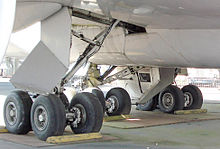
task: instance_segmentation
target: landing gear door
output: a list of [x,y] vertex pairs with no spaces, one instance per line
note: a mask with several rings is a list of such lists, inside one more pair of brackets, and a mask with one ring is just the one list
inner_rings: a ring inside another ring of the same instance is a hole
[[12,84],[17,88],[41,94],[52,93],[54,88],[60,83],[62,78],[65,74],[69,65],[70,44],[71,30],[71,19],[70,14],[67,7],[63,7],[60,11],[54,14],[46,19],[41,21],[41,40],[27,58],[17,71],[11,80]]
[[37,93],[42,94],[51,93],[53,89],[58,83],[65,74],[67,70],[67,66],[66,68],[63,63],[55,56],[43,42],[40,42],[26,59],[20,67],[13,76],[11,80],[11,83],[17,88]]

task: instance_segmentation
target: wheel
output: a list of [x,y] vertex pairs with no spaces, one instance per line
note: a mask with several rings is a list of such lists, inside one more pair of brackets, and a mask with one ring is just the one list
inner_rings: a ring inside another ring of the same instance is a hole
[[102,91],[98,89],[92,89],[92,94],[93,94],[97,97],[98,97],[99,100],[103,108],[103,114],[105,112],[106,108],[105,104],[105,100],[104,95]]
[[4,104],[4,119],[6,126],[7,130],[12,133],[17,134],[27,134],[31,129],[30,116],[30,112],[32,104],[33,103],[31,98],[30,97],[27,92],[21,91],[13,91],[8,95]]
[[103,120],[103,109],[101,104],[96,96],[91,93],[86,92],[82,92],[75,95],[71,101],[69,109],[69,111],[73,113],[74,115],[74,120],[70,124],[72,131],[77,134],[82,133],[88,133],[95,132],[99,132],[102,126]]
[[106,112],[108,116],[112,116],[124,114],[129,114],[131,110],[131,100],[129,95],[126,90],[125,90],[122,88],[114,88],[109,91],[108,92],[106,96],[107,108],[107,112]]
[[58,136],[63,134],[65,126],[66,126],[66,119],[65,108],[62,102],[56,95],[52,95],[44,96],[41,95],[40,97],[39,95],[33,104],[31,110],[31,122],[32,128],[36,136],[41,140],[45,141],[48,137],[53,136]]
[[58,96],[64,105],[67,110],[69,106],[69,101],[65,94],[64,93],[60,93],[59,95],[58,93]]
[[200,90],[197,86],[191,85],[187,85],[188,86],[184,86],[182,89],[183,95],[184,93],[185,102],[184,109],[187,110],[196,109],[200,109],[202,106],[203,102],[203,98],[202,94]]
[[91,93],[97,97],[98,97],[99,101],[101,104],[103,108],[103,112],[107,111],[106,110],[105,99],[103,92],[98,88],[94,87],[89,87],[91,88],[87,88],[82,92],[86,92]]
[[144,104],[138,104],[136,108],[136,110],[148,111],[152,111],[155,110],[158,104],[158,96],[160,95],[157,95],[151,99]]
[[182,92],[178,87],[171,85],[170,84],[167,88],[162,91],[159,95],[159,107],[162,112],[168,113],[172,113],[177,110],[182,110],[184,107],[184,96]]

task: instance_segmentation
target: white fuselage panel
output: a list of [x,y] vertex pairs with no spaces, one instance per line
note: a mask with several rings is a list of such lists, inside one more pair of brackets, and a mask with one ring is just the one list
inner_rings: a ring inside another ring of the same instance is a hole
[[17,2],[16,7],[16,11],[14,28],[13,31],[15,32],[19,30],[23,29],[39,21],[41,21],[52,15],[61,9],[62,5],[57,3],[41,2]]
[[139,24],[147,26],[148,24],[148,28],[167,29],[215,29],[220,28],[220,0],[119,0],[97,0],[100,7],[106,15],[111,15],[112,17],[120,19],[132,23]]
[[[117,27],[107,38],[99,52],[91,58],[91,61],[98,64],[115,65],[137,65],[167,67],[187,67],[210,68],[220,68],[220,61],[219,57],[220,53],[220,47],[219,43],[220,39],[220,30],[181,30],[159,29],[151,29],[146,33],[132,34],[126,35],[123,29]],[[87,44],[80,40],[75,37],[73,37],[71,53],[71,60],[73,61],[82,53],[85,48]],[[92,38],[102,30],[102,28],[96,27],[81,27],[83,28],[77,27],[73,29],[80,31],[87,37]]]

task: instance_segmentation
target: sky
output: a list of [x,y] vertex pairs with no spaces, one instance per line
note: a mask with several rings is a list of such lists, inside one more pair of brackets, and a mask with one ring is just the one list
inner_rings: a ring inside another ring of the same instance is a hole
[[29,27],[15,33],[12,33],[10,40],[10,42],[14,44],[20,48],[26,51],[26,52],[30,52],[37,44],[40,40],[40,28],[41,30],[40,25],[41,25],[40,22],[38,22],[30,26]]

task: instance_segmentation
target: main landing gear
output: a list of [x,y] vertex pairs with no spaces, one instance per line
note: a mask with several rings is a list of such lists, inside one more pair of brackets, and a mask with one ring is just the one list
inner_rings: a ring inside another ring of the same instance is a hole
[[[52,94],[42,95],[37,95],[33,102],[27,92],[19,91],[15,91],[10,94],[7,98],[4,107],[4,118],[6,126],[10,133],[19,134],[25,134],[32,130],[33,130],[36,136],[41,140],[46,140],[48,137],[62,135],[66,126],[69,125],[74,133],[86,133],[97,132],[101,130],[103,119],[103,110],[105,110],[105,103],[104,98],[100,92],[96,91],[92,93],[79,93],[75,95],[72,99],[70,103],[66,97],[63,93],[64,89],[64,85],[72,78],[79,68],[85,64],[91,56],[98,52],[107,36],[111,31],[114,27],[118,25],[120,21],[116,20],[112,20],[112,21],[106,29],[99,34],[92,40],[89,39],[73,31],[73,35],[88,43],[89,44],[85,50],[82,55],[80,55],[74,66],[73,66],[54,89],[54,91]],[[122,96],[126,94],[126,99],[129,100],[130,99],[128,95],[124,90],[120,89],[116,89],[108,94],[115,102],[108,101],[112,105],[108,106],[112,109],[113,114],[126,113],[130,111],[123,106]],[[125,104],[129,104],[127,100]],[[116,103],[120,103],[116,107]]]
[[191,85],[189,85],[185,86],[181,89],[176,86],[172,85],[170,85],[167,87],[157,95],[147,102],[148,103],[142,104],[138,104],[136,109],[138,110],[147,111],[152,111],[156,109],[158,107],[162,112],[169,113],[173,113],[174,111],[181,110],[187,110],[200,109],[202,106],[203,102],[203,98],[202,94],[200,90],[197,86]]

